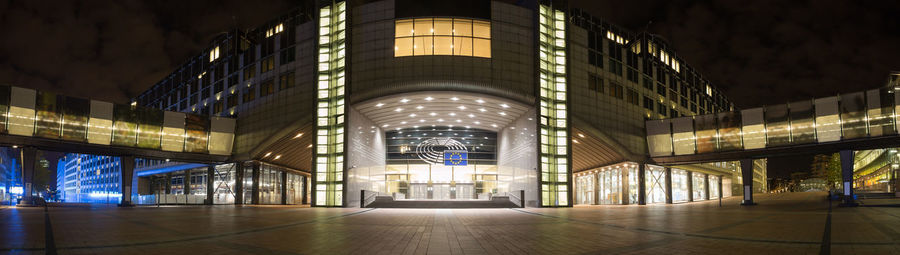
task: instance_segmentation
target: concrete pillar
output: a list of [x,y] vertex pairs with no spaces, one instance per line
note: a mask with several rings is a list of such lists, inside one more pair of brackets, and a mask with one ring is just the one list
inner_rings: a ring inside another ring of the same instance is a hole
[[235,197],[234,202],[237,205],[243,204],[243,188],[244,169],[243,162],[235,162],[235,185],[233,193]]
[[839,153],[840,157],[841,169],[841,173],[843,188],[843,197],[842,202],[840,206],[858,206],[854,197],[853,188],[853,174],[854,152],[853,150],[841,150]]
[[259,162],[253,162],[252,169],[252,177],[251,204],[259,204],[259,195],[260,173],[260,166]]
[[[637,177],[638,185],[638,199],[637,203],[640,205],[646,205],[646,167],[645,163],[639,163],[637,168],[638,172],[638,179]],[[622,189],[628,190],[628,185],[624,185]]]
[[600,186],[599,183],[600,179],[599,178],[599,174],[593,173],[588,173],[591,175],[592,183],[592,203],[590,204],[596,205],[600,204],[599,203],[600,196],[598,191]]
[[743,199],[741,205],[756,205],[753,201],[753,165],[753,159],[740,159],[740,166],[742,171],[743,195]]
[[183,193],[186,195],[190,195],[192,191],[191,183],[192,173],[192,169],[188,169],[184,171],[184,184]]
[[287,188],[286,190],[287,184],[287,172],[282,170],[280,174],[281,178],[280,190],[281,196],[281,204],[286,206],[287,202]]
[[33,196],[32,194],[34,190],[33,183],[35,168],[36,152],[37,152],[36,148],[30,147],[25,147],[20,149],[21,153],[23,177],[23,192],[22,199],[17,206],[31,206],[35,205],[32,202]]
[[704,199],[706,200],[710,200],[710,188],[709,181],[710,177],[709,174],[704,174],[704,181],[705,195]]
[[721,175],[719,175],[718,178],[718,185],[717,185],[719,197],[717,198],[724,198],[723,187],[723,183],[724,177]]
[[207,168],[207,172],[206,185],[207,189],[206,196],[206,204],[208,205],[212,205],[215,192],[214,184],[215,180],[215,165],[209,165]]
[[171,173],[167,173],[164,180],[165,182],[165,194],[170,194],[172,193],[171,188],[172,179],[172,175]]
[[693,172],[687,171],[686,170],[687,182],[688,202],[692,202],[694,201],[693,184]]
[[121,202],[118,206],[133,206],[132,199],[132,187],[134,175],[135,161],[134,156],[121,156],[120,159],[121,172],[120,175],[120,180],[121,193],[122,197]]
[[672,169],[669,167],[665,167],[665,185],[666,203],[668,204],[672,204],[673,202],[672,179]]

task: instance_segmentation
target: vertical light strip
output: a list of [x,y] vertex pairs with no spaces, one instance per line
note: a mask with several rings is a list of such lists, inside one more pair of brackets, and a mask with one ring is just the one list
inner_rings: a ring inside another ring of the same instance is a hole
[[568,127],[567,110],[567,94],[565,13],[545,5],[540,5],[540,40],[540,123],[541,147],[540,151],[541,169],[541,205],[549,207],[562,206],[570,206],[570,188],[569,181],[570,172],[568,140],[570,140]]
[[343,205],[344,132],[345,128],[345,70],[346,2],[333,2],[328,6],[321,8],[319,14],[318,67],[317,97],[316,104],[316,133],[314,159],[314,206],[331,206],[338,207]]

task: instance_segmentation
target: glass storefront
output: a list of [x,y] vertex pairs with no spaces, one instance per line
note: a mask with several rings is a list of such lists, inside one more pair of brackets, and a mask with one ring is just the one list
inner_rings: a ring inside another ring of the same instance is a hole
[[576,204],[637,204],[638,185],[637,165],[632,163],[622,163],[620,164],[581,172],[575,175]]
[[720,176],[714,176],[710,175],[708,179],[709,181],[709,189],[710,199],[715,199],[719,198],[720,195],[719,190],[719,185],[721,178]]
[[673,203],[687,202],[690,194],[688,194],[688,172],[681,169],[673,168],[671,169],[672,189]]
[[583,204],[587,205],[594,204],[594,190],[595,174],[587,174],[585,175],[578,175],[576,178],[576,204]]
[[647,204],[658,203],[666,203],[666,172],[665,168],[658,166],[650,165],[646,165],[645,170],[645,183],[646,195],[645,199]]
[[691,174],[692,178],[692,189],[693,201],[697,201],[706,200],[707,189],[706,182],[706,175],[702,173],[692,172]]

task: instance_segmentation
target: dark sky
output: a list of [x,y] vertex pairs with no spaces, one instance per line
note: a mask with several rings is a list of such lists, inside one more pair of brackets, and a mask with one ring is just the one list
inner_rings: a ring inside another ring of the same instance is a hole
[[[668,39],[679,55],[723,90],[738,106],[745,108],[862,90],[882,85],[889,71],[900,70],[900,25],[900,1],[669,1],[571,0],[571,4],[633,31],[647,30]],[[292,8],[298,1],[128,1],[92,0],[88,1],[1,1],[0,7],[0,82],[20,86],[121,103],[151,86],[190,57],[197,54],[211,38],[235,25],[247,29]]]

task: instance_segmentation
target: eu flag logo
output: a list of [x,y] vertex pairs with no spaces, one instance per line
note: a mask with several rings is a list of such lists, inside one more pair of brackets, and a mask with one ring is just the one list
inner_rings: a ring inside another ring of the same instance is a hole
[[445,150],[443,159],[445,166],[467,166],[467,151],[463,150]]

